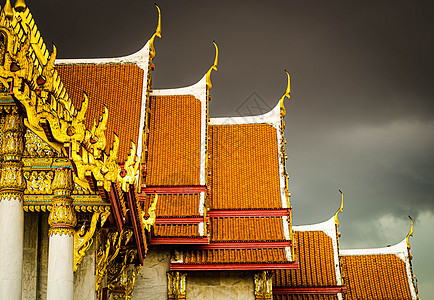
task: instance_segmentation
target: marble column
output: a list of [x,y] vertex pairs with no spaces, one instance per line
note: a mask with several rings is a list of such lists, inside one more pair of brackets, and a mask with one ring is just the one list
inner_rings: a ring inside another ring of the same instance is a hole
[[23,192],[25,188],[25,181],[23,177],[23,164],[21,160],[23,152],[24,142],[24,127],[22,117],[18,112],[18,107],[9,107],[9,111],[4,120],[3,130],[3,137],[1,145],[1,155],[3,159],[1,166],[0,193],[0,299],[9,300],[21,300],[22,296],[22,292],[21,288],[22,282],[23,254],[24,218],[23,203]]
[[48,267],[47,290],[47,300],[55,300],[60,299],[69,300],[73,300],[73,277],[74,279],[73,268],[74,234],[77,221],[74,209],[72,204],[73,200],[71,194],[73,187],[71,170],[67,168],[56,169],[52,185],[54,196],[52,200],[52,208],[49,217],[48,222],[50,226],[49,233],[49,250]]

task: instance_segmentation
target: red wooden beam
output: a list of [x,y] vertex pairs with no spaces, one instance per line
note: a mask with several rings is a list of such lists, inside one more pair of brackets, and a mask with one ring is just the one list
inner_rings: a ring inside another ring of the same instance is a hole
[[198,216],[196,217],[172,217],[166,218],[164,217],[156,218],[156,225],[169,224],[198,224],[204,221],[204,217]]
[[109,196],[109,198],[111,205],[112,210],[112,214],[115,220],[118,232],[121,232],[123,228],[123,224],[125,223],[125,217],[122,210],[119,197],[116,186],[116,184],[112,182],[111,185]]
[[264,209],[242,210],[212,210],[208,212],[207,213],[208,216],[212,218],[217,217],[274,217],[289,216],[290,214],[290,209],[285,208],[283,209]]
[[158,194],[198,194],[206,191],[206,186],[170,186],[164,187],[166,186],[146,187],[142,186],[142,193],[144,193],[148,195],[152,195],[156,192]]
[[[226,263],[218,264],[197,264],[189,263],[191,264],[183,263],[170,263],[170,271],[211,271],[234,270],[266,270],[289,269],[299,269],[299,262],[294,262],[292,263],[234,263],[230,264]],[[274,293],[274,287],[273,290]]]
[[254,241],[256,242],[213,242],[207,245],[202,245],[194,248],[204,250],[209,249],[254,249],[275,248],[283,248],[292,246],[290,241],[272,241],[268,242],[266,241],[260,242]]
[[273,294],[278,295],[302,294],[331,294],[344,293],[348,292],[346,286],[327,286],[323,287],[293,287],[285,288],[273,287]]
[[129,207],[129,211],[134,234],[136,242],[137,250],[140,264],[143,265],[143,261],[146,255],[145,250],[146,252],[146,247],[144,243],[142,229],[138,220],[143,216],[139,216],[135,196],[134,189],[134,185],[129,184],[129,189],[127,195],[126,193],[127,198],[127,202]]
[[209,238],[207,237],[202,237],[182,238],[157,238],[153,237],[151,238],[150,239],[150,244],[153,245],[159,245],[184,244],[208,244],[209,242]]

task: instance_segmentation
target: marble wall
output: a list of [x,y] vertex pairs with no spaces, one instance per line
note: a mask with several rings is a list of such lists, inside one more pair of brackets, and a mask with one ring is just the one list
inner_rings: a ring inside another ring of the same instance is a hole
[[136,280],[135,288],[132,300],[144,300],[148,299],[157,300],[167,300],[167,277],[166,272],[169,271],[170,259],[170,249],[160,249],[150,248],[140,272]]
[[203,300],[251,300],[255,299],[254,292],[254,287],[253,274],[249,272],[238,271],[234,272],[220,271],[222,272],[191,272],[187,274],[186,291],[186,299]]
[[86,253],[86,254],[74,275],[74,300],[96,300],[95,285],[95,276],[94,278],[95,270],[95,241]]

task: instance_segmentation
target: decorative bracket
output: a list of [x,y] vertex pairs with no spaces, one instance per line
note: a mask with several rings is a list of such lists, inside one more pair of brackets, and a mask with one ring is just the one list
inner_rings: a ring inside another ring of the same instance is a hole
[[93,238],[97,225],[99,219],[101,219],[101,226],[102,228],[110,213],[110,211],[106,211],[104,212],[95,212],[92,217],[90,226],[89,230],[85,233],[85,224],[83,224],[80,230],[76,231],[74,235],[74,265],[73,269],[76,273],[78,266],[82,261],[87,251],[91,246],[93,242]]
[[185,300],[186,298],[186,281],[187,273],[173,272],[167,272],[168,292],[168,299],[171,300]]
[[155,193],[155,197],[153,202],[148,210],[149,217],[146,219],[144,218],[145,214],[146,213],[142,212],[142,216],[144,227],[149,233],[151,229],[151,227],[155,224],[156,218],[156,214],[155,212],[158,199],[158,195],[159,194]]
[[255,289],[255,299],[257,300],[261,299],[262,300],[271,300],[272,298],[272,276],[271,272],[267,271],[263,271],[254,275]]

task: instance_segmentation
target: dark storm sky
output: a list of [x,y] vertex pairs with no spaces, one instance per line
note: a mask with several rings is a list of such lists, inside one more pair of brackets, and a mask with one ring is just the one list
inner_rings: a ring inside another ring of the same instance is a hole
[[[155,42],[157,53],[155,60],[154,88],[170,88],[191,85],[200,79],[214,60],[213,39],[217,42],[220,51],[218,71],[213,73],[211,116],[236,116],[245,111],[246,100],[254,92],[259,95],[262,108],[274,107],[286,87],[285,68],[292,74],[292,98],[287,102],[286,131],[288,162],[295,225],[320,222],[332,216],[339,206],[338,187],[345,192],[345,211],[340,217],[341,247],[381,247],[401,241],[407,234],[409,227],[408,214],[415,218],[415,237],[411,240],[414,270],[419,280],[421,298],[434,298],[434,260],[430,254],[434,244],[432,232],[434,225],[434,106],[432,86],[434,65],[433,6],[427,1],[245,1],[158,1],[162,12],[162,38]],[[47,44],[56,42],[59,58],[113,57],[130,54],[140,49],[154,32],[158,15],[151,1],[66,1],[27,1]]]

